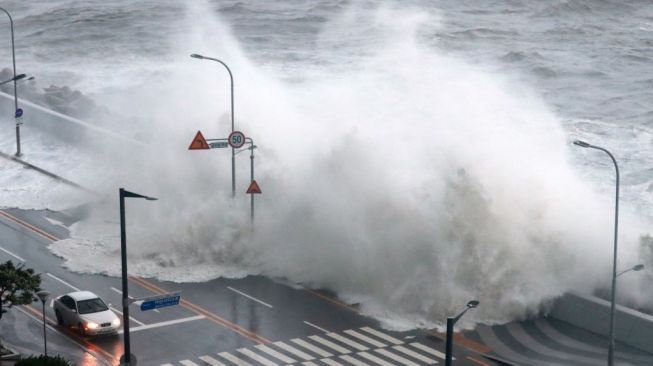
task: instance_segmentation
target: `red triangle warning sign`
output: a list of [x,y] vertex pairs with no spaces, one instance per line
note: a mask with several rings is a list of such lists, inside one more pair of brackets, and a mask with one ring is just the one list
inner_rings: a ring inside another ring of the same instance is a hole
[[189,147],[189,150],[210,149],[210,148],[206,140],[200,131],[198,131],[192,142]]
[[259,186],[255,180],[253,180],[249,186],[249,187],[246,192],[248,194],[261,194],[262,192]]

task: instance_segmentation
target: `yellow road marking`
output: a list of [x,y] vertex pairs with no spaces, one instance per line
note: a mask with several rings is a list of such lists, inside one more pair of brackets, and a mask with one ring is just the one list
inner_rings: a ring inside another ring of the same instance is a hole
[[[271,343],[271,341],[259,335],[254,332],[229,321],[205,309],[186,300],[182,299],[181,305],[197,314],[204,315],[215,323],[227,328],[248,339],[261,344]],[[52,241],[57,241],[61,239],[40,229],[39,228],[0,209],[0,215],[13,222],[36,233],[45,238]],[[168,292],[142,278],[130,277],[129,279],[137,283],[143,287],[155,293],[163,294]],[[85,341],[86,343],[91,344]]]

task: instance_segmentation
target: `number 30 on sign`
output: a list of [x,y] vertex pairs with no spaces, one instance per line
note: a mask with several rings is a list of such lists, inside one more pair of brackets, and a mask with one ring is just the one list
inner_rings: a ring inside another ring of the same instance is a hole
[[242,147],[245,143],[245,136],[242,132],[238,131],[235,131],[230,134],[228,138],[228,142],[231,147],[235,149]]

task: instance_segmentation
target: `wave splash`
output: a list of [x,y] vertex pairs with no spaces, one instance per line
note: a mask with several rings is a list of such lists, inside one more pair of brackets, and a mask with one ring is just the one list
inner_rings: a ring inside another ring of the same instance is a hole
[[[570,164],[570,144],[558,118],[531,89],[422,44],[421,26],[439,17],[408,9],[351,7],[325,25],[316,45],[344,45],[342,49],[325,47],[334,66],[305,72],[300,82],[289,82],[269,67],[261,67],[248,58],[223,22],[212,15],[208,4],[194,3],[187,11],[188,34],[171,36],[171,43],[185,46],[172,51],[179,59],[195,52],[221,56],[232,67],[236,81],[236,126],[257,141],[256,177],[264,192],[256,201],[256,221],[250,227],[248,198],[243,195],[249,172],[246,157],[238,155],[238,198],[231,200],[228,153],[219,151],[192,153],[184,150],[198,128],[208,137],[221,137],[229,131],[228,80],[220,65],[190,60],[157,67],[148,83],[113,101],[138,115],[139,124],[130,127],[133,135],[147,134],[151,148],[125,151],[105,145],[121,159],[105,158],[103,179],[93,185],[110,194],[118,186],[161,198],[155,203],[129,202],[130,272],[174,281],[202,281],[221,276],[242,276],[251,273],[280,277],[310,286],[331,288],[347,301],[360,303],[363,311],[384,321],[387,326],[399,329],[435,325],[473,298],[483,304],[464,322],[498,323],[526,317],[542,310],[547,301],[571,289],[588,290],[606,282],[612,247],[598,244],[611,237],[610,202],[597,196]],[[72,238],[50,245],[53,252],[66,258],[66,265],[74,270],[98,272],[118,275],[117,199],[98,203],[91,216],[72,226]],[[636,261],[642,224],[632,217],[625,218],[621,237],[623,262]],[[364,52],[352,57],[353,40],[365,38]],[[79,260],[90,252],[96,259],[92,266]],[[216,108],[224,114],[215,122]]]

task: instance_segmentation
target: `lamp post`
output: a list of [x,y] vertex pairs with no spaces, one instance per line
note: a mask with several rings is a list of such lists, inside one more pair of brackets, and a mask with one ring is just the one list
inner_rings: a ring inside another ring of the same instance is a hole
[[43,325],[43,330],[44,350],[44,354],[47,358],[47,347],[46,332],[46,328],[45,307],[45,303],[47,299],[50,294],[48,291],[40,291],[36,293],[36,294],[41,301],[42,303]]
[[120,208],[120,219],[121,241],[121,266],[122,286],[123,326],[124,353],[120,359],[120,366],[131,366],[136,365],[136,358],[131,354],[130,345],[129,322],[129,312],[128,283],[127,271],[126,248],[125,208],[125,198],[143,198],[147,200],[157,200],[157,198],[150,197],[127,191],[123,188],[119,188]]
[[616,275],[618,277],[625,273],[632,271],[639,271],[645,268],[644,264],[638,264],[628,269],[624,270],[620,272]]
[[[190,57],[200,59],[212,60],[221,64],[226,68],[229,74],[230,80],[231,104],[231,130],[232,134],[235,130],[234,121],[234,86],[233,75],[229,67],[222,61],[218,59],[210,57],[203,56],[198,54],[191,54]],[[232,197],[235,197],[235,150],[232,146]]]
[[606,149],[598,146],[592,145],[586,142],[578,140],[574,140],[573,144],[585,148],[590,148],[600,150],[604,152],[609,156],[613,163],[615,168],[616,176],[615,203],[614,245],[613,250],[613,270],[611,292],[611,309],[610,316],[609,337],[608,366],[614,366],[615,341],[614,339],[615,325],[615,318],[616,306],[615,302],[616,296],[617,263],[618,235],[618,223],[619,201],[619,170],[617,162],[613,155]]
[[14,96],[15,108],[16,128],[17,150],[15,156],[21,156],[20,143],[20,125],[18,111],[18,99],[17,95],[16,70],[15,49],[14,40],[13,19],[8,11],[1,7],[0,6],[0,11],[6,13],[9,18],[10,22],[11,34],[12,54],[14,82]]
[[480,302],[476,300],[472,300],[467,303],[465,309],[456,316],[447,318],[446,342],[445,357],[445,366],[452,366],[453,337],[453,332],[455,323],[469,310],[477,307]]

